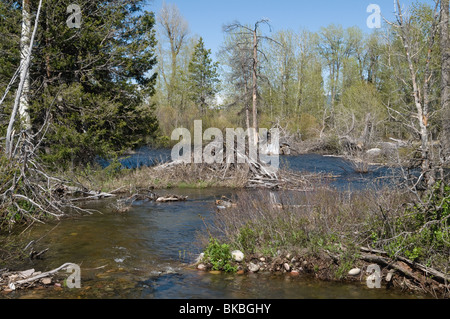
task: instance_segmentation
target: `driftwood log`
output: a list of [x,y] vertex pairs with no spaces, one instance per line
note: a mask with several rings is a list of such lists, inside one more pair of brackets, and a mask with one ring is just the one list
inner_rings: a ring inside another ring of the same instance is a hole
[[32,269],[14,274],[9,274],[9,280],[8,287],[11,291],[17,289],[26,284],[30,284],[35,282],[41,279],[48,278],[52,276],[60,271],[69,267],[75,264],[71,263],[65,263],[59,267],[47,272],[36,272]]
[[415,280],[419,282],[424,282],[428,278],[432,277],[436,281],[442,284],[446,285],[450,284],[450,276],[431,268],[418,263],[412,261],[400,256],[396,258],[398,260],[393,260],[388,257],[388,253],[384,251],[371,249],[365,247],[361,247],[361,259],[365,261],[370,262],[376,263],[399,271],[408,277]]

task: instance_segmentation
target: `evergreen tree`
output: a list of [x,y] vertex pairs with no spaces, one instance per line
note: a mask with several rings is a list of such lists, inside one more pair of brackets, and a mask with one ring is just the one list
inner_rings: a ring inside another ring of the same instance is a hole
[[[31,87],[30,94],[30,112],[33,129],[38,131],[47,118],[52,119],[43,145],[47,151],[46,157],[53,162],[64,163],[73,162],[81,164],[92,161],[98,156],[107,157],[117,154],[125,149],[133,148],[145,142],[146,138],[153,135],[157,128],[157,122],[151,106],[145,104],[146,99],[154,93],[156,74],[152,71],[156,63],[155,51],[156,41],[154,28],[155,20],[153,13],[144,11],[145,0],[120,0],[95,1],[81,0],[76,3],[81,7],[82,23],[80,28],[70,29],[66,23],[68,17],[67,8],[73,1],[67,0],[50,0],[44,2],[38,27],[30,72]],[[21,11],[22,1],[7,1],[2,3],[1,10],[8,13],[2,20],[0,31],[1,38],[12,32],[10,39],[20,39],[21,22],[14,13]],[[20,59],[18,41],[6,50],[5,58],[17,67]],[[15,68],[5,69],[9,74],[2,74],[2,78],[12,77]],[[31,12],[35,13],[37,1],[31,0]],[[6,114],[10,105],[5,103]],[[1,80],[2,90],[5,81]]]
[[202,38],[200,38],[194,50],[194,52],[188,68],[189,72],[188,81],[190,87],[191,99],[198,104],[203,114],[208,107],[208,101],[215,96],[218,90],[219,75],[218,74],[218,63],[214,63],[210,57],[212,51],[206,49]]

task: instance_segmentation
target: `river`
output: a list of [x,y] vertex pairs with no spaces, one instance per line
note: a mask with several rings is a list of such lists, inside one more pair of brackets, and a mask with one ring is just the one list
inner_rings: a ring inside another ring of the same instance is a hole
[[[239,275],[206,273],[188,268],[201,251],[197,238],[198,233],[205,231],[203,219],[209,222],[215,209],[214,201],[224,195],[232,196],[229,189],[171,189],[170,193],[189,196],[187,202],[161,203],[142,201],[134,203],[131,210],[122,214],[112,211],[109,200],[91,203],[89,207],[99,211],[91,215],[35,226],[20,236],[24,242],[35,241],[35,250],[50,248],[42,260],[28,260],[16,266],[20,269],[34,268],[39,271],[48,271],[69,262],[79,265],[81,270],[81,289],[53,288],[34,290],[16,290],[0,298],[54,298],[125,299],[282,299],[371,299],[424,298],[395,290],[379,289],[369,289],[364,283],[337,283],[323,282],[303,276],[294,277],[288,275],[264,273]],[[333,182],[336,187],[369,187],[375,179],[387,176],[388,169],[373,168],[369,174],[361,175],[351,170],[351,164],[342,159],[315,155],[288,157],[284,164],[295,170],[318,171],[340,176]],[[128,160],[137,163],[143,159],[139,153]]]

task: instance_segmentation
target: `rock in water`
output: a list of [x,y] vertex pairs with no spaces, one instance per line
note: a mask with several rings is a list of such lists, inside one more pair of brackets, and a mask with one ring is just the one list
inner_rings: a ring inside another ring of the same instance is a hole
[[355,269],[350,270],[348,274],[351,276],[356,276],[360,274],[361,273],[361,269],[357,268],[353,268]]
[[241,262],[243,261],[245,256],[244,255],[241,251],[237,250],[236,250],[231,253],[233,259],[237,262]]
[[199,264],[197,267],[198,270],[204,271],[208,268],[203,264]]

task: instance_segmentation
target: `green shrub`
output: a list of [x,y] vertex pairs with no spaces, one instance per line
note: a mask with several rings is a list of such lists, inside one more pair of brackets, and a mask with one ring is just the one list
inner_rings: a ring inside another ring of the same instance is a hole
[[217,239],[211,238],[208,246],[205,251],[205,255],[204,258],[209,261],[212,265],[214,271],[236,272],[238,268],[232,265],[232,258],[230,246],[226,244],[220,244]]
[[382,247],[393,258],[399,256],[403,256],[413,261],[426,262],[436,259],[439,255],[448,253],[450,249],[449,241],[450,235],[448,224],[450,213],[450,187],[446,185],[444,187],[439,181],[429,193],[424,195],[421,201],[410,208],[407,208],[400,212],[398,216],[385,216],[382,218],[374,219],[371,223],[372,232],[370,238],[375,247],[380,242]]

